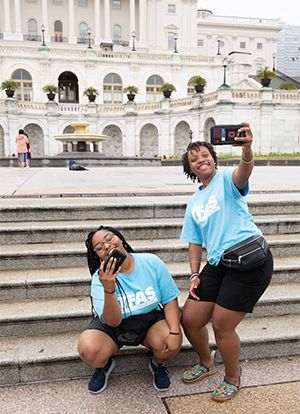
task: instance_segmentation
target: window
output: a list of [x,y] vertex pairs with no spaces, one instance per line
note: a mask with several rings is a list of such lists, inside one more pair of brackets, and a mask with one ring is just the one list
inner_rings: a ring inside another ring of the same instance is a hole
[[88,6],[87,5],[87,0],[78,0],[78,5],[84,7]]
[[121,9],[121,0],[112,0],[112,8],[115,9]]
[[28,22],[28,40],[34,41],[38,40],[37,29],[37,21],[34,19],[30,19]]
[[246,47],[246,42],[240,42],[240,47],[241,49],[245,49]]
[[203,47],[204,45],[204,40],[202,39],[198,39],[197,42],[198,47]]
[[88,41],[88,27],[87,23],[83,22],[81,22],[79,26],[79,38],[77,42],[80,43],[87,43]]
[[103,103],[106,104],[122,103],[123,98],[122,89],[122,81],[119,75],[118,75],[114,73],[109,73],[111,74],[106,75],[103,82]]
[[146,94],[147,102],[156,102],[160,100],[161,98],[161,93],[160,88],[161,86],[164,82],[160,75],[153,75],[148,78],[146,85]]
[[18,88],[15,92],[15,97],[20,100],[27,101],[32,101],[32,80],[31,76],[29,72],[23,69],[19,69],[14,71],[12,75],[12,79],[18,84]]
[[54,23],[54,38],[55,42],[62,42],[63,40],[63,26],[61,21],[57,20]]
[[122,42],[122,36],[121,27],[119,25],[115,25],[113,28],[113,43],[116,44],[121,44]]
[[263,49],[263,44],[261,43],[257,43],[257,49]]
[[168,13],[176,13],[176,5],[174,4],[168,4]]
[[174,40],[175,33],[168,33],[168,49],[170,50],[174,50],[175,48],[175,38]]
[[61,74],[58,79],[59,87],[59,102],[64,103],[77,103],[79,102],[78,95],[78,79],[76,75],[74,73],[66,71]]

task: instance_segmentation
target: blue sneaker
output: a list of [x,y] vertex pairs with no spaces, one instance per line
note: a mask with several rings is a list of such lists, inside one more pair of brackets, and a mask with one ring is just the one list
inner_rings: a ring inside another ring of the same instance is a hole
[[171,384],[167,367],[164,363],[158,364],[154,363],[152,359],[149,362],[149,368],[153,376],[153,384],[155,389],[159,391],[166,391],[170,388]]
[[96,368],[96,369],[93,375],[88,384],[88,389],[90,393],[96,394],[101,392],[104,391],[107,385],[107,381],[110,374],[114,368],[115,367],[115,363],[114,359],[110,358],[109,359],[107,363],[104,367],[100,368]]

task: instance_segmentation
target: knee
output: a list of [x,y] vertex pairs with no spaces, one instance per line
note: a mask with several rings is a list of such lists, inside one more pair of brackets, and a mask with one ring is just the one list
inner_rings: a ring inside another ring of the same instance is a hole
[[99,353],[100,349],[98,343],[97,345],[92,341],[91,341],[82,333],[79,338],[78,345],[78,350],[80,357],[83,361],[88,363],[94,361],[99,355]]
[[227,330],[224,323],[221,319],[214,317],[212,319],[212,326],[215,336],[216,337],[220,338],[226,335],[227,331]]

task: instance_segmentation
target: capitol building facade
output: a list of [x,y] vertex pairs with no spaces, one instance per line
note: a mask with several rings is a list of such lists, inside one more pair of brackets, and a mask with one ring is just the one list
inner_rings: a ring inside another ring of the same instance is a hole
[[[214,124],[250,121],[255,135],[254,151],[259,154],[300,152],[300,94],[298,90],[288,91],[262,87],[255,77],[256,72],[266,66],[272,67],[276,64],[278,35],[284,23],[277,19],[244,18],[233,16],[216,16],[208,10],[197,10],[197,0],[0,0],[0,82],[11,78],[19,85],[13,97],[7,97],[4,90],[0,92],[0,157],[8,157],[15,152],[15,137],[19,129],[24,129],[29,135],[33,157],[54,156],[64,150],[62,143],[54,139],[56,135],[72,132],[71,124],[75,121],[86,121],[90,123],[89,130],[109,137],[100,145],[100,151],[111,157],[169,157],[181,154],[191,139],[209,140],[209,129]],[[203,93],[196,93],[190,82],[193,76],[203,76],[208,81]],[[165,98],[159,88],[165,83],[172,83],[176,89],[169,98]],[[123,89],[132,84],[139,89],[134,101],[129,101]],[[42,87],[51,84],[57,87],[55,100],[49,100]],[[83,91],[90,87],[97,88],[98,94],[95,101],[90,101]],[[217,150],[229,153],[239,153],[240,149],[231,147]],[[68,151],[75,150],[70,141]],[[95,150],[91,143],[87,150]]]

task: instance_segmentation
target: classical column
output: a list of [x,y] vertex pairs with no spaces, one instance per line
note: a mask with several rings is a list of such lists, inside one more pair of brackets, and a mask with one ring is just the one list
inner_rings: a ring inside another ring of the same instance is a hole
[[147,0],[140,0],[139,3],[139,44],[138,42],[139,47],[147,47],[146,30],[147,26],[146,5]]
[[42,24],[44,25],[45,29],[44,35],[46,44],[50,41],[49,30],[48,12],[48,9],[47,0],[42,0]]
[[6,40],[10,40],[11,38],[12,33],[11,32],[11,19],[10,4],[10,0],[3,0],[3,4],[4,22],[4,28],[3,39]]
[[101,36],[100,29],[101,25],[100,16],[100,0],[94,0],[94,45],[99,45],[99,44],[101,41]]
[[77,37],[75,36],[74,17],[74,0],[69,0],[68,4],[69,22],[69,33],[68,42],[71,44],[76,44],[77,42]]
[[16,0],[14,1],[15,15],[15,36],[16,40],[23,40],[23,35],[21,27],[21,15],[20,0]]
[[130,15],[130,36],[133,31],[136,31],[135,16],[135,0],[130,0],[130,11],[129,9]]
[[110,0],[104,0],[104,40],[107,42],[112,42],[111,35],[111,30],[110,11]]

